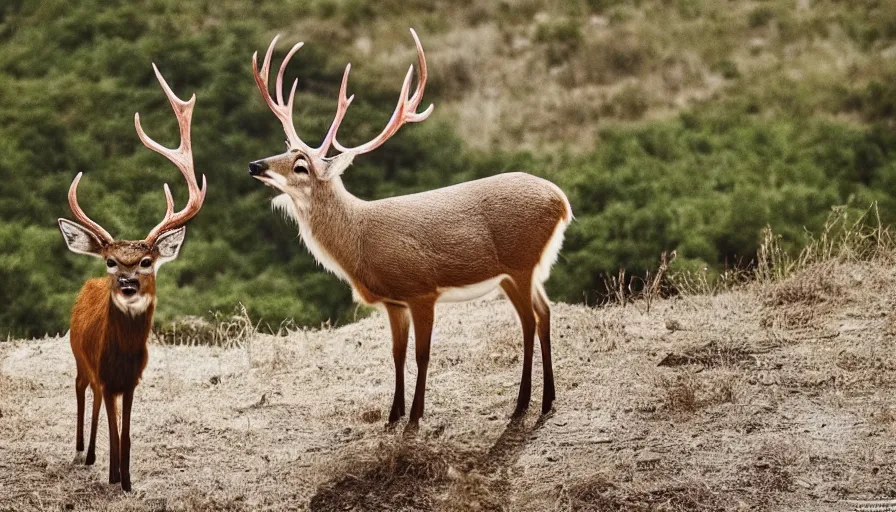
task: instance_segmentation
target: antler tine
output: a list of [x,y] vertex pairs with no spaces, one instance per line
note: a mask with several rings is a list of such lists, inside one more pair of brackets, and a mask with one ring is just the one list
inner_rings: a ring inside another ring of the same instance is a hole
[[190,134],[192,114],[196,98],[195,93],[189,101],[180,100],[172,91],[154,63],[154,71],[174,111],[178,122],[180,133],[180,143],[177,149],[166,148],[149,137],[142,128],[140,121],[139,113],[135,113],[135,125],[138,136],[145,146],[163,155],[177,166],[187,183],[189,194],[187,205],[177,213],[173,213],[174,201],[167,183],[163,186],[166,196],[166,212],[162,221],[154,228],[150,232],[145,241],[151,245],[163,233],[182,225],[196,215],[201,208],[207,192],[207,183],[204,174],[202,178],[202,187],[197,184],[194,168]]
[[418,86],[409,103],[409,111],[408,118],[409,122],[419,122],[427,119],[434,109],[434,104],[431,104],[423,113],[416,113],[417,108],[421,102],[428,76],[428,70],[421,42],[415,30],[411,27],[410,31],[415,42],[418,54]]
[[351,67],[350,62],[346,67],[340,88],[339,97],[337,107],[337,111],[329,129],[321,145],[318,149],[319,155],[322,157],[326,155],[334,140],[335,136],[347,110],[354,98],[354,94],[350,97],[346,97],[347,82]]
[[371,141],[353,148],[348,148],[339,143],[334,134],[332,143],[339,151],[360,154],[374,150],[383,144],[399,130],[402,125],[411,122],[420,122],[428,118],[435,108],[432,104],[423,112],[417,113],[416,110],[422,98],[426,81],[428,75],[423,48],[415,31],[410,29],[415,42],[418,54],[418,62],[420,67],[417,87],[412,97],[408,99],[408,94],[413,73],[413,65],[411,65],[403,83],[398,103],[392,116],[383,131]]
[[77,198],[77,189],[79,182],[82,177],[83,173],[79,172],[74,179],[70,187],[68,194],[68,201],[71,209],[76,219],[86,228],[92,232],[105,244],[109,244],[114,242],[114,238],[103,228],[97,223],[89,218],[79,206]]
[[282,84],[284,74],[289,61],[296,52],[305,44],[301,42],[294,45],[281,64],[275,84],[276,101],[270,94],[268,82],[272,55],[280,35],[276,35],[268,47],[260,72],[257,64],[258,52],[253,53],[253,72],[257,86],[270,109],[280,121],[291,146],[303,148],[310,151],[312,149],[300,139],[295,129],[292,119],[292,112],[295,93],[298,85],[298,80],[294,80],[288,101],[284,103]]

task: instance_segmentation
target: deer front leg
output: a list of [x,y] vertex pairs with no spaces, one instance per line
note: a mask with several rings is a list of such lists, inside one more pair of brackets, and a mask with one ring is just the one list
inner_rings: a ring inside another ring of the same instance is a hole
[[83,377],[79,371],[76,381],[77,423],[76,434],[76,455],[73,463],[78,464],[84,462],[84,424],[85,402],[85,393],[88,382],[85,377]]
[[417,428],[419,420],[423,414],[427,373],[430,354],[430,346],[432,330],[434,319],[434,310],[435,302],[434,300],[411,305],[410,309],[415,335],[415,352],[418,371],[414,395],[407,430],[413,430]]
[[107,390],[103,390],[103,398],[108,418],[109,444],[110,463],[109,464],[109,483],[114,484],[120,482],[121,478],[120,471],[119,432],[117,422],[116,402],[113,394]]
[[130,433],[130,421],[134,390],[132,389],[123,394],[122,407],[122,424],[120,440],[120,463],[121,485],[122,489],[127,492],[131,492],[130,461],[130,450],[131,446]]
[[95,451],[98,426],[99,414],[103,401],[103,396],[98,387],[92,385],[91,387],[93,398],[93,404],[91,420],[91,427],[90,436],[85,463],[87,465],[94,465],[96,458]]
[[395,368],[395,389],[393,401],[388,420],[390,425],[405,415],[405,405],[404,374],[409,331],[409,319],[408,310],[405,306],[387,305],[386,308],[388,313],[392,335],[392,349]]

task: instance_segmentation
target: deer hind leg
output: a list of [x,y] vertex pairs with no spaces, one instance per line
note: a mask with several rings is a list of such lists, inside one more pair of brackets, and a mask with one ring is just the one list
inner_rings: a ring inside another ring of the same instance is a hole
[[76,455],[74,461],[75,465],[84,462],[84,422],[86,394],[86,389],[88,385],[88,381],[79,367],[75,382],[75,386],[77,406],[76,448]]
[[96,458],[95,451],[100,409],[103,402],[103,396],[98,386],[92,385],[91,386],[93,401],[90,436],[85,463],[87,465],[94,465]]
[[395,368],[395,391],[392,405],[388,420],[391,425],[405,414],[405,400],[404,379],[406,356],[409,332],[409,313],[407,307],[395,305],[386,305],[392,333],[392,349]]
[[536,285],[533,296],[537,323],[537,329],[540,345],[542,357],[544,382],[542,405],[542,414],[546,414],[551,411],[552,405],[555,398],[555,387],[552,367],[550,333],[550,308],[546,293],[542,285]]
[[108,420],[108,428],[110,441],[109,446],[110,459],[109,468],[109,483],[113,484],[121,482],[120,463],[119,438],[119,433],[117,421],[117,407],[115,398],[113,394],[107,390],[103,390],[103,400],[105,404]]
[[434,311],[435,303],[432,299],[421,303],[410,304],[410,309],[415,335],[415,354],[418,371],[414,396],[410,413],[409,423],[406,428],[411,431],[417,428],[419,420],[423,416],[426,381],[430,352],[431,337],[434,318]]
[[523,346],[524,350],[523,369],[517,403],[512,418],[520,418],[527,410],[531,399],[532,366],[536,323],[532,297],[531,278],[527,277],[522,279],[506,279],[501,282],[501,287],[517,311],[523,331]]

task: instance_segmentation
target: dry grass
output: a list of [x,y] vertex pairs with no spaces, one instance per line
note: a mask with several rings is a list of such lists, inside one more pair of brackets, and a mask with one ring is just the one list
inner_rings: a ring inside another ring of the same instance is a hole
[[[285,329],[228,343],[223,334],[206,335],[213,341],[154,344],[134,408],[133,493],[125,495],[104,483],[108,449],[104,422],[100,422],[97,467],[71,466],[74,431],[73,366],[66,338],[0,342],[0,510],[496,510],[830,510],[838,500],[894,498],[896,448],[896,376],[892,300],[896,277],[887,231],[848,225],[845,233],[824,235],[798,260],[787,260],[768,238],[766,257],[750,281],[706,295],[652,296],[648,314],[645,299],[599,308],[554,304],[552,322],[553,353],[558,395],[553,414],[539,418],[541,371],[536,343],[533,410],[520,422],[507,422],[519,386],[521,333],[510,304],[495,299],[438,308],[425,418],[416,437],[383,426],[392,395],[392,366],[387,323],[381,313],[341,328]],[[415,371],[411,352],[407,378],[409,404]],[[812,311],[800,322],[788,320],[800,311]]]
[[242,347],[256,332],[258,326],[251,321],[245,307],[241,305],[230,315],[216,313],[211,321],[202,318],[187,316],[153,331],[154,341],[163,345],[186,346],[197,346],[202,345],[229,348]]

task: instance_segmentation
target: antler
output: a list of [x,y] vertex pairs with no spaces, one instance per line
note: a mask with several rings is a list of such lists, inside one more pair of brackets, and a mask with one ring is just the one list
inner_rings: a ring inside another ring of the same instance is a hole
[[345,99],[345,89],[350,68],[350,64],[346,66],[341,89],[341,94],[336,115],[328,133],[319,148],[313,148],[303,142],[296,133],[292,118],[294,98],[299,79],[294,80],[287,102],[284,104],[283,91],[283,76],[290,60],[295,53],[304,45],[303,41],[295,44],[284,59],[279,69],[275,85],[276,101],[270,94],[268,81],[272,54],[280,35],[276,35],[270,44],[260,70],[257,63],[258,52],[253,53],[253,71],[256,83],[265,101],[271,110],[281,122],[291,147],[301,148],[306,152],[325,156],[335,136],[336,130],[354,96]]
[[435,105],[430,105],[426,111],[419,113],[415,112],[422,98],[427,78],[427,69],[423,49],[415,30],[409,29],[417,46],[419,69],[419,78],[417,87],[411,99],[407,99],[414,67],[411,66],[405,78],[397,107],[392,117],[382,133],[370,142],[354,148],[345,148],[334,138],[354,95],[346,97],[347,82],[352,64],[347,65],[342,79],[336,113],[329,129],[320,146],[316,148],[310,147],[298,137],[292,120],[293,102],[298,80],[294,81],[288,100],[284,104],[282,85],[283,75],[290,59],[304,44],[300,42],[293,46],[280,66],[275,85],[276,102],[270,93],[268,83],[271,57],[279,35],[273,39],[267,51],[260,71],[257,62],[257,51],[253,56],[253,71],[257,85],[269,107],[281,122],[291,146],[324,157],[332,145],[342,152],[366,153],[378,147],[395,134],[402,125],[408,122],[419,122],[425,120],[433,111]]
[[162,233],[181,226],[198,213],[202,206],[207,192],[207,185],[205,175],[202,176],[202,185],[200,189],[195,176],[190,135],[192,113],[196,98],[194,94],[189,101],[185,102],[181,100],[174,94],[161,74],[155,64],[153,64],[154,71],[175,113],[179,125],[181,138],[179,148],[171,149],[162,146],[146,135],[141,126],[139,113],[135,113],[135,125],[138,136],[145,146],[161,154],[167,158],[179,168],[188,185],[189,197],[187,204],[181,211],[174,213],[174,201],[167,183],[163,185],[166,197],[166,212],[163,219],[146,237],[145,242],[152,245]]
[[79,172],[74,179],[70,187],[68,194],[68,199],[70,207],[75,217],[83,226],[89,230],[101,240],[105,246],[114,242],[114,238],[103,228],[97,223],[89,218],[79,206],[77,198],[77,187],[81,178],[83,173]]
[[[433,111],[435,105],[431,104],[424,112],[416,113],[417,108],[421,102],[428,75],[424,52],[420,41],[414,29],[409,29],[415,42],[418,55],[419,74],[417,87],[412,97],[408,100],[408,94],[413,73],[413,65],[411,65],[405,77],[396,109],[383,131],[371,141],[353,148],[348,148],[342,145],[333,136],[333,145],[341,152],[352,152],[358,154],[370,152],[383,144],[391,137],[406,123],[421,122],[428,118]],[[344,97],[344,92],[345,82],[341,92],[340,103]]]

